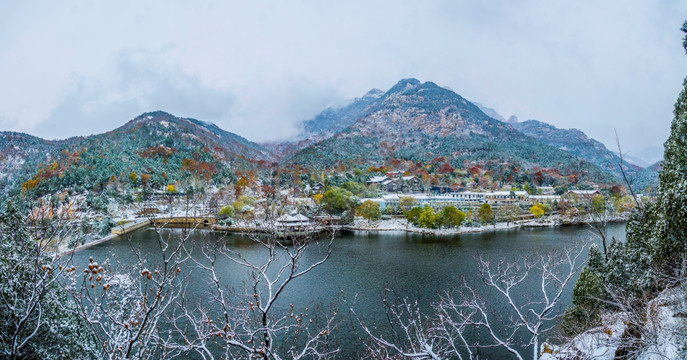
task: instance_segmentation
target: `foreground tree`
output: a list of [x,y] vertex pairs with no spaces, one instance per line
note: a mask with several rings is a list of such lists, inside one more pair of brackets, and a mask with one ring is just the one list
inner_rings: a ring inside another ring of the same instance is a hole
[[0,220],[0,357],[13,359],[18,358],[52,358],[63,357],[77,359],[85,359],[94,357],[96,348],[86,323],[73,314],[67,294],[58,286],[57,279],[71,270],[59,265],[57,258],[50,256],[50,247],[69,235],[56,226],[42,238],[32,238],[26,226],[26,220],[19,211],[14,202],[9,202]]
[[687,252],[687,209],[685,205],[687,201],[687,145],[687,79],[684,80],[684,87],[677,100],[674,111],[675,117],[671,126],[671,134],[664,145],[665,149],[663,167],[659,174],[660,184],[658,192],[657,207],[657,229],[653,237],[655,246],[654,253],[658,261],[672,262],[681,254]]
[[101,357],[111,359],[135,358],[140,359],[157,359],[178,355],[170,345],[171,340],[169,331],[163,331],[166,320],[185,293],[186,276],[189,272],[186,263],[189,257],[185,246],[192,231],[187,232],[178,237],[171,233],[164,233],[158,228],[157,244],[159,251],[152,257],[136,253],[136,262],[125,269],[113,267],[108,258],[102,263],[92,257],[83,269],[71,265],[71,276],[67,277],[63,285],[70,293],[75,305],[74,313],[88,323],[90,332],[96,339]]
[[[487,287],[487,291],[480,291],[465,281],[459,290],[446,292],[432,306],[433,312],[429,314],[421,312],[417,303],[404,298],[386,296],[383,301],[389,321],[387,328],[370,325],[359,319],[363,331],[370,341],[364,342],[369,355],[374,358],[443,359],[447,358],[476,359],[480,348],[502,348],[518,359],[538,359],[541,337],[556,326],[555,320],[562,316],[560,306],[561,299],[583,264],[581,256],[587,246],[583,245],[576,249],[566,249],[558,253],[537,255],[517,263],[498,262],[494,263],[481,257],[477,260],[482,280]],[[478,332],[488,340],[476,341],[474,337]],[[527,291],[534,285],[537,291]]]
[[[224,245],[203,249],[203,256],[193,260],[197,267],[208,275],[208,283],[211,289],[209,301],[204,298],[194,306],[188,297],[177,300],[177,311],[172,321],[175,331],[175,337],[182,340],[174,343],[171,348],[182,354],[194,353],[204,359],[260,358],[265,359],[321,359],[333,357],[339,350],[330,343],[330,335],[335,326],[336,312],[325,314],[324,320],[318,323],[314,322],[316,318],[308,307],[304,309],[292,304],[288,313],[279,313],[275,308],[275,304],[287,290],[292,281],[309,273],[326,262],[331,255],[334,233],[330,234],[329,240],[317,242],[313,234],[304,233],[289,239],[272,236],[250,236],[251,240],[262,248],[265,256],[257,259],[247,257],[239,251]],[[250,278],[241,292],[233,292],[221,283],[217,265],[223,258],[247,269]]]
[[[527,359],[526,347],[532,346],[533,355],[532,359],[539,359],[541,337],[556,326],[555,320],[561,317],[560,304],[561,298],[584,264],[580,258],[587,246],[582,246],[577,249],[566,249],[561,252],[547,255],[540,254],[516,264],[502,262],[492,265],[490,261],[479,258],[479,266],[482,278],[486,284],[500,299],[495,302],[465,284],[462,301],[454,302],[451,296],[444,298],[442,306],[456,313],[460,310],[469,315],[465,320],[469,326],[475,326],[486,330],[493,342],[482,346],[497,346],[505,349],[518,359]],[[526,281],[535,278],[540,285],[537,292],[527,295],[522,294]],[[516,343],[515,335],[519,332],[526,333],[524,345]],[[496,326],[498,321],[508,325],[500,333]],[[510,318],[499,317],[503,310]],[[496,305],[503,300],[507,306]]]
[[608,260],[608,235],[607,230],[609,219],[611,215],[607,198],[600,194],[592,197],[587,205],[589,209],[586,224],[593,229],[594,233],[598,236],[601,241],[605,260]]
[[[361,339],[365,347],[367,358],[378,359],[391,359],[395,358],[416,359],[441,359],[455,357],[462,359],[461,352],[451,348],[452,337],[441,339],[436,327],[436,319],[421,311],[417,300],[413,301],[400,297],[392,291],[387,289],[382,302],[387,315],[388,323],[383,325],[368,324],[357,316],[354,309],[351,309],[351,313],[358,318],[363,334],[368,339]],[[463,334],[464,328],[460,328],[459,332],[461,339]],[[468,343],[462,344],[468,349]]]
[[[578,331],[600,325],[602,313],[619,313],[624,314],[628,328],[621,339],[616,358],[632,358],[638,356],[649,345],[648,341],[657,339],[654,324],[650,320],[650,302],[666,289],[673,289],[687,280],[687,191],[687,78],[685,82],[675,105],[671,133],[665,144],[663,167],[659,174],[660,183],[656,203],[638,201],[627,178],[628,191],[635,197],[635,204],[626,227],[626,242],[611,240],[605,257],[601,259],[598,249],[589,254],[592,259],[582,272],[573,293],[573,306],[567,311],[565,324],[567,328]],[[683,26],[682,31],[687,33],[687,27]]]

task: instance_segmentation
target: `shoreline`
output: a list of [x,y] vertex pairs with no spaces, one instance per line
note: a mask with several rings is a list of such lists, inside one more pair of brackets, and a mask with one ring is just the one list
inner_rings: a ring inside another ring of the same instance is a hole
[[[381,220],[370,223],[365,220],[355,220],[353,225],[348,225],[342,226],[342,230],[368,232],[401,232],[414,233],[426,235],[454,235],[474,233],[478,233],[526,228],[540,228],[553,227],[576,226],[584,225],[589,223],[581,219],[563,221],[560,217],[550,217],[544,220],[521,220],[507,223],[505,222],[499,222],[485,226],[471,227],[462,226],[458,228],[448,229],[434,229],[420,228],[408,223],[406,219],[401,219]],[[616,217],[608,221],[608,223],[625,222],[628,220],[622,217]]]
[[57,253],[56,256],[59,258],[70,255],[100,244],[107,242],[121,236],[117,234],[112,234],[107,236],[94,240],[90,242],[79,245],[72,249],[68,249]]
[[[458,228],[448,229],[429,229],[416,227],[412,225],[405,219],[380,220],[372,222],[366,220],[356,219],[352,225],[342,225],[338,230],[357,232],[402,232],[426,235],[439,236],[493,232],[507,230],[514,230],[522,228],[536,228],[578,226],[588,224],[584,220],[578,219],[572,221],[568,220],[564,221],[559,216],[553,216],[543,220],[522,220],[511,222],[498,222],[488,226],[468,227],[462,226]],[[72,249],[67,249],[58,253],[57,257],[61,257],[72,254],[123,236],[133,231],[155,228],[149,222],[144,226],[137,221],[131,223],[131,230],[118,233],[113,233],[104,237],[82,244]],[[244,234],[255,232],[261,229],[244,226],[232,226],[228,227],[214,224],[209,228],[197,228],[195,229],[223,233]],[[614,217],[607,223],[626,222],[626,217]]]
[[[511,230],[528,227],[549,227],[562,226],[553,222],[537,224],[524,224],[512,222],[509,224],[505,223],[497,223],[493,225],[474,227],[468,227],[462,226],[458,228],[448,229],[433,229],[421,228],[408,224],[401,226],[384,226],[385,224],[378,222],[365,226],[366,224],[359,224],[343,226],[341,230],[365,232],[402,232],[436,236],[465,234],[472,233],[479,233],[506,230]],[[381,222],[391,222],[388,219]]]

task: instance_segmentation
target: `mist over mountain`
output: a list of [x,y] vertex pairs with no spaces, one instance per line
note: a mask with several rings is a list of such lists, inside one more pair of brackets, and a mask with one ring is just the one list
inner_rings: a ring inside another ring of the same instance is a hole
[[323,139],[329,137],[351,125],[361,116],[369,105],[384,95],[384,92],[378,89],[372,89],[360,98],[355,98],[347,105],[336,107],[330,107],[324,110],[312,119],[308,120],[303,123],[303,131],[300,137],[308,138]]
[[487,115],[497,120],[504,122],[506,122],[506,119],[502,116],[495,110],[491,108],[484,106],[477,102],[473,101],[471,102],[475,105],[483,112]]
[[[654,165],[659,162],[663,159],[664,150],[663,146],[648,146],[639,151],[633,152],[623,152],[623,157],[629,161],[637,165],[644,167],[649,167]],[[621,145],[622,147],[622,140]]]
[[[621,160],[619,156],[606,148],[604,144],[594,139],[589,138],[585,133],[577,129],[561,129],[549,124],[536,120],[528,120],[526,121],[517,123],[513,126],[526,135],[533,137],[547,144],[568,152],[579,158],[594,164],[603,170],[612,174],[620,179],[622,176],[620,165]],[[632,175],[642,168],[632,164],[625,159],[625,168],[629,175]]]

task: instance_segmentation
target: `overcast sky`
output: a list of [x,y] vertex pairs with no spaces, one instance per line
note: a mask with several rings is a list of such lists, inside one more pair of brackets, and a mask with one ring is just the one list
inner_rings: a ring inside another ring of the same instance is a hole
[[649,146],[661,146],[668,136],[673,106],[687,71],[687,59],[681,46],[681,25],[687,17],[687,2],[675,0],[552,1],[548,0],[496,1],[349,1],[210,2],[117,0],[107,3],[99,1],[1,1],[0,11],[0,130],[22,131],[49,139],[104,132],[119,126],[143,112],[157,110],[208,121],[255,141],[269,141],[295,134],[298,123],[313,116],[326,107],[363,94],[372,88],[388,89],[401,78],[413,77],[447,86],[467,98],[493,108],[506,117],[516,113],[520,120],[537,119],[565,128],[577,127],[610,147],[614,144],[613,128],[618,130],[623,147],[632,153]]

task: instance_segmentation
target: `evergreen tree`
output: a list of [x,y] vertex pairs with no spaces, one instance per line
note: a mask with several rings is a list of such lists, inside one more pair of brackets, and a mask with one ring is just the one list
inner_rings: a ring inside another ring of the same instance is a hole
[[[665,281],[675,277],[681,268],[676,264],[687,256],[687,78],[683,83],[683,88],[675,104],[670,136],[664,145],[665,149],[663,167],[659,174],[660,183],[656,202],[640,204],[634,208],[626,227],[626,239],[624,243],[613,240],[609,248],[608,259],[603,266],[599,266],[595,253],[590,250],[590,260],[583,270],[573,292],[573,307],[567,310],[564,326],[570,329],[574,319],[580,321],[580,315],[593,309],[601,308],[604,303],[621,302],[638,313],[645,311],[646,301],[651,300],[665,287],[671,285]],[[687,21],[681,30],[687,34]],[[687,36],[683,45],[687,52]],[[600,291],[602,283],[605,291]]]
[[26,225],[26,221],[14,203],[9,202],[0,220],[0,357],[8,358],[46,359],[53,358],[83,359],[95,357],[95,343],[87,324],[73,314],[67,294],[57,283],[57,278],[61,268],[45,252],[41,242],[31,237]]
[[656,261],[663,262],[669,262],[677,256],[682,255],[687,249],[687,79],[684,80],[684,86],[675,105],[674,114],[674,119],[672,123],[670,136],[664,145],[665,149],[663,167],[659,174],[660,183],[658,193],[656,231],[654,235],[654,256]]
[[573,305],[566,309],[563,317],[562,328],[569,335],[574,335],[597,323],[603,306],[598,300],[608,298],[605,287],[605,279],[607,271],[606,263],[603,255],[598,246],[595,244],[590,247],[588,260],[573,288]]

